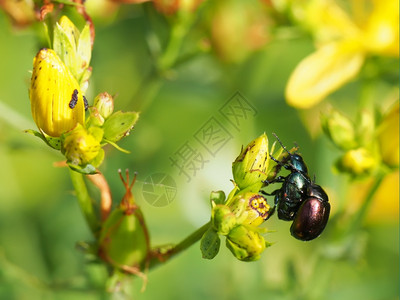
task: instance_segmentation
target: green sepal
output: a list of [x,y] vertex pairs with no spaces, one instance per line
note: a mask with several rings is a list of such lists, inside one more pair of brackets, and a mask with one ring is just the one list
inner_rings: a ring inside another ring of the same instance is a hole
[[87,72],[90,63],[92,46],[91,48],[91,40],[89,24],[86,24],[81,33],[78,29],[66,16],[62,16],[59,21],[55,25],[54,30],[53,49],[69,69],[82,87],[85,92],[85,84],[91,75],[91,71]]
[[97,141],[101,142],[103,138],[104,134],[104,130],[102,128],[95,126],[93,126],[88,128],[88,133],[94,137]]
[[260,181],[253,184],[241,190],[236,191],[235,196],[243,194],[250,192],[254,193],[258,193],[263,186],[264,184],[260,179]]
[[89,115],[86,119],[85,124],[86,128],[95,127],[102,127],[104,123],[105,120],[104,119],[100,114],[96,108],[91,106],[88,108],[89,114]]
[[35,136],[41,139],[48,145],[53,148],[57,150],[61,150],[61,142],[60,138],[47,136],[40,132],[35,130],[29,129],[28,130],[24,130],[24,132]]
[[130,151],[123,148],[119,146],[115,143],[111,141],[104,139],[103,140],[104,144],[109,144],[111,145],[118,150],[124,153],[129,154],[130,152]]
[[139,117],[139,113],[135,112],[126,112],[118,111],[113,113],[110,117],[106,119],[103,126],[104,132],[104,140],[113,142],[117,142],[127,135],[133,128]]
[[205,259],[212,259],[218,254],[220,246],[220,239],[216,231],[211,227],[204,233],[204,234],[201,240],[200,247],[202,253],[202,257]]
[[211,217],[213,228],[218,234],[224,235],[228,235],[231,230],[236,226],[237,222],[235,215],[234,215],[229,207],[225,205],[214,205],[213,209],[212,210],[212,217]]
[[87,175],[92,175],[97,173],[97,169],[92,164],[88,164],[81,166],[82,165],[77,165],[70,163],[72,162],[67,162],[68,166],[73,170],[79,173]]
[[[275,151],[275,148],[277,143],[275,142],[274,142],[270,150],[270,154],[276,159],[279,161],[284,161],[288,158],[289,154],[281,147],[279,147],[279,149]],[[267,180],[269,181],[275,179],[275,178],[281,169],[282,167],[281,165],[272,160],[270,160],[269,164],[269,168],[267,171],[268,177],[267,175]],[[296,148],[292,148],[289,152],[293,153],[298,150],[297,146]]]
[[102,163],[104,159],[105,155],[105,153],[103,149],[100,149],[97,156],[91,161],[91,164],[95,167],[99,167]]
[[213,203],[213,202],[218,205],[219,204],[224,204],[226,197],[224,192],[222,191],[212,191],[210,195],[210,202]]
[[229,205],[234,197],[240,190],[237,184],[232,180],[231,181],[234,185],[234,187],[230,193],[229,193],[227,198],[225,202],[226,205]]
[[91,72],[87,73],[86,70],[89,66],[91,58],[91,44],[90,29],[89,24],[86,24],[80,34],[78,43],[77,48],[78,66],[82,67],[81,76],[79,79],[82,84],[83,79],[84,80],[88,80],[91,74]]
[[79,32],[75,26],[69,20],[68,25],[64,21],[64,25],[71,26],[67,28],[64,28],[58,23],[55,24],[54,33],[53,44],[53,48],[56,53],[73,74],[77,81],[79,80],[78,76],[77,63],[76,47],[75,41],[77,37],[76,34]]

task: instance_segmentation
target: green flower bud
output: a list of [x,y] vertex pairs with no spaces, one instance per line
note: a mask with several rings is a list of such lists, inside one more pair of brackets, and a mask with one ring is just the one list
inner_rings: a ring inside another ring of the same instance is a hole
[[348,150],[354,148],[356,145],[356,137],[353,123],[346,117],[338,111],[334,110],[327,115],[324,115],[321,117],[322,127],[325,132],[335,145],[340,148],[344,150]]
[[377,159],[371,152],[364,148],[357,148],[359,149],[350,150],[345,153],[339,161],[337,165],[340,171],[349,173],[355,175],[361,175],[369,173],[377,166]]
[[212,225],[216,232],[222,235],[227,235],[236,224],[236,218],[235,216],[230,209],[230,208],[225,205],[215,205],[212,210]]
[[99,154],[101,149],[100,142],[102,138],[103,133],[102,129],[98,128],[93,128],[89,131],[85,129],[82,125],[78,124],[73,130],[64,135],[63,140],[63,151],[68,161],[69,162],[74,165],[85,165],[92,162]]
[[233,163],[232,168],[234,180],[238,187],[242,190],[250,186],[259,185],[258,189],[255,186],[254,190],[258,190],[262,185],[262,181],[267,179],[267,175],[266,173],[268,166],[269,158],[268,139],[265,133],[259,137],[251,142],[244,148],[243,147],[240,154]]
[[136,176],[129,186],[129,175],[127,170],[126,181],[120,176],[126,189],[126,193],[123,198],[119,207],[113,210],[103,225],[101,231],[99,241],[99,256],[112,265],[126,271],[137,269],[145,262],[148,257],[150,249],[148,233],[144,218],[140,209],[135,203],[131,190],[136,178]]
[[239,225],[232,229],[227,237],[226,241],[226,245],[228,248],[236,258],[242,261],[250,261],[259,260],[261,253],[266,249],[266,243],[263,237],[255,230],[251,226],[245,225]]
[[96,107],[101,116],[105,119],[109,117],[112,113],[114,109],[114,101],[111,95],[110,95],[106,92],[105,92],[96,96],[94,100],[94,107]]

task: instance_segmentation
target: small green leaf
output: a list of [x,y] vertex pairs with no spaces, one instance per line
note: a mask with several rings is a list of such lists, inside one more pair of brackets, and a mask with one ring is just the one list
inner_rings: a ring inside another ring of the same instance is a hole
[[84,174],[96,174],[97,172],[96,168],[92,165],[91,164],[87,164],[83,166],[77,165],[75,165],[69,162],[67,162],[68,166],[73,170],[79,173]]
[[213,201],[216,204],[224,204],[226,197],[224,192],[222,191],[217,191],[215,192],[211,192],[210,197],[211,204]]
[[31,134],[41,139],[48,145],[53,148],[57,150],[60,150],[61,148],[61,143],[60,138],[53,137],[47,136],[35,130],[29,129],[27,130],[26,130],[23,132]]
[[103,127],[104,131],[104,139],[113,142],[117,142],[127,135],[129,134],[130,130],[132,130],[139,117],[139,113],[135,112],[127,112],[117,111],[108,118],[106,120]]
[[220,246],[220,239],[217,233],[210,227],[205,233],[202,238],[201,241],[200,248],[202,253],[202,257],[205,259],[212,259],[218,254]]

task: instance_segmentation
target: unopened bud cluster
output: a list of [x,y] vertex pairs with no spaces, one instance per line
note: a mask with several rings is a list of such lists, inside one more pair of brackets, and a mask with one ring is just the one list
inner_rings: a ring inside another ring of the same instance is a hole
[[325,132],[329,138],[343,153],[335,164],[338,171],[347,173],[355,177],[363,176],[371,174],[380,166],[381,162],[390,167],[398,167],[399,163],[399,103],[397,102],[381,119],[375,120],[374,113],[369,111],[361,111],[358,116],[357,122],[353,122],[347,117],[338,111],[332,110],[327,114],[322,116],[322,125]]
[[[234,162],[232,167],[234,180],[234,188],[227,198],[222,191],[212,193],[210,198],[212,207],[212,213],[210,227],[203,237],[201,243],[201,248],[204,258],[211,259],[215,257],[219,251],[220,241],[220,236],[226,236],[226,246],[237,259],[244,261],[253,261],[259,259],[261,254],[270,244],[264,238],[263,234],[267,229],[259,227],[272,213],[273,209],[259,192],[265,180],[270,180],[275,177],[279,167],[275,162],[270,159],[270,151],[267,136],[263,134],[243,148],[241,152]],[[282,158],[282,149],[277,153],[273,153],[275,157]],[[274,152],[274,143],[271,152]]]
[[[35,57],[33,63],[33,70],[29,93],[32,115],[39,131],[27,130],[27,132],[39,137],[52,147],[62,152],[71,168],[82,173],[94,173],[97,167],[102,163],[104,156],[103,146],[110,144],[121,150],[116,144],[119,140],[128,135],[138,119],[138,112],[114,112],[114,101],[112,96],[107,93],[102,93],[95,97],[93,106],[89,106],[85,93],[91,73],[90,63],[91,53],[91,42],[89,25],[86,25],[80,32],[67,17],[63,16],[55,25],[53,35],[53,49],[47,48],[41,49]],[[88,117],[84,116],[88,110]]]

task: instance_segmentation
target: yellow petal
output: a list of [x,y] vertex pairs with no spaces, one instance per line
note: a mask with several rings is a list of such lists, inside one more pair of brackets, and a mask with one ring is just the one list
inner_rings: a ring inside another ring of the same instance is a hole
[[299,108],[308,108],[316,104],[322,100],[328,95],[353,78],[357,75],[364,61],[364,53],[362,52],[359,44],[355,42],[341,42],[328,44],[322,47],[301,61],[290,77],[286,89],[286,98],[289,105]]
[[83,95],[77,82],[72,74],[53,50],[44,48],[39,51],[34,60],[30,91],[31,109],[33,118],[39,129],[50,136],[57,137],[63,133],[73,128],[77,123],[84,124],[84,104]]
[[365,47],[371,52],[383,55],[395,56],[399,57],[399,2],[396,0],[386,0],[384,1],[374,1],[374,9],[371,14],[366,26],[364,39]]
[[338,5],[337,1],[329,0],[315,0],[311,1],[299,1],[299,4],[295,0],[297,6],[306,4],[306,8],[303,16],[299,15],[299,21],[306,24],[311,32],[313,32],[318,43],[325,43],[334,39],[340,38],[341,39],[345,38],[350,39],[359,34],[359,30],[355,23],[347,13]]
[[389,112],[384,118],[380,126],[379,130],[378,139],[380,147],[381,156],[383,161],[390,166],[395,167],[399,167],[399,116],[399,103],[398,100]]

